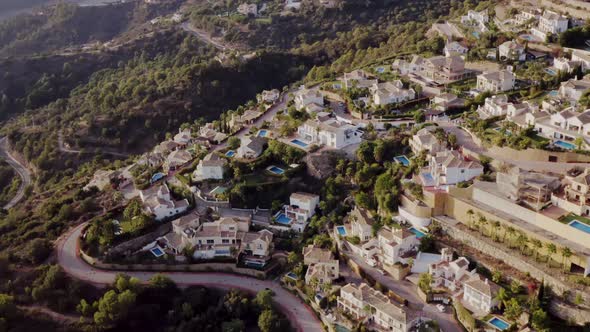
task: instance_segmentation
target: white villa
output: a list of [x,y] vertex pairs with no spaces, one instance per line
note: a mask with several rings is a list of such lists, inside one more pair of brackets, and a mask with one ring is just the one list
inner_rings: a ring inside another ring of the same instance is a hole
[[522,25],[526,24],[530,22],[535,22],[541,17],[540,12],[539,12],[535,10],[521,10],[514,18],[514,20],[517,25]]
[[237,155],[239,158],[252,159],[259,157],[262,153],[266,144],[266,139],[256,136],[245,136],[241,138],[241,144],[237,151]]
[[456,41],[451,41],[453,42],[447,42],[443,50],[444,53],[446,57],[448,57],[456,55],[464,55],[468,53],[469,49],[460,43]]
[[192,141],[192,133],[190,129],[179,129],[179,133],[175,135],[173,140],[174,140],[179,146],[184,147],[188,146]]
[[189,202],[185,199],[178,201],[173,200],[170,194],[169,187],[165,184],[154,186],[148,189],[139,191],[139,195],[145,209],[149,213],[153,215],[155,219],[159,221],[164,219],[173,217],[186,211],[189,206]]
[[349,219],[350,223],[351,236],[357,236],[363,242],[369,241],[373,236],[372,226],[373,222],[372,216],[368,210],[355,206],[355,208],[351,211]]
[[348,73],[344,73],[343,79],[344,83],[344,88],[349,89],[354,87],[359,88],[368,88],[378,83],[377,79],[372,78],[366,71],[362,70],[355,70]]
[[304,265],[308,265],[308,269],[305,276],[305,282],[309,285],[311,280],[315,278],[319,285],[330,283],[339,277],[339,262],[334,256],[330,250],[316,247],[312,244],[304,247],[302,252],[304,260]]
[[194,158],[188,151],[184,150],[175,150],[169,154],[164,162],[163,167],[164,171],[168,173],[169,172],[177,170],[190,162]]
[[551,198],[553,204],[565,210],[578,215],[583,215],[587,216],[590,215],[590,168],[586,168],[573,174],[567,173],[564,182],[563,193],[554,193]]
[[324,145],[336,149],[340,149],[349,145],[361,143],[362,137],[362,132],[359,131],[357,126],[342,122],[332,118],[326,119],[308,120],[298,128],[298,136],[308,143],[313,144]]
[[473,25],[478,27],[481,32],[485,32],[489,30],[486,25],[489,21],[489,16],[486,10],[478,12],[473,10],[469,10],[467,15],[461,17],[461,23],[469,25]]
[[500,60],[521,61],[525,61],[526,59],[525,47],[512,40],[513,41],[507,41],[502,44],[498,47],[499,54],[500,56]]
[[464,107],[465,105],[465,100],[452,93],[446,93],[434,96],[431,100],[431,105],[435,110],[444,111],[451,110],[449,109]]
[[392,266],[397,263],[407,263],[407,258],[416,253],[416,251],[420,243],[420,241],[414,233],[406,229],[399,229],[384,227],[382,227],[379,231],[377,235],[380,251],[381,251],[377,258],[383,264]]
[[373,97],[373,103],[376,105],[385,105],[404,102],[415,99],[416,95],[415,91],[411,88],[409,89],[405,89],[402,82],[399,79],[393,82],[375,83],[370,87],[370,92]]
[[468,181],[484,173],[483,167],[479,162],[467,160],[456,150],[446,150],[431,156],[430,159],[428,169],[434,181],[436,186],[450,185],[454,185],[461,182]]
[[[340,289],[340,295],[337,300],[337,307],[357,319],[367,319],[378,326],[383,330],[399,332],[405,332],[409,331],[414,322],[408,322],[407,315],[403,307],[393,302],[388,297],[364,283],[357,286],[350,283]],[[364,309],[369,308],[369,310]]]
[[239,5],[237,9],[238,13],[239,13],[243,15],[250,16],[248,15],[257,16],[258,14],[258,8],[256,3],[248,4],[249,3],[244,3],[240,5]]
[[500,288],[501,287],[487,279],[482,280],[480,276],[476,275],[475,277],[465,282],[463,292],[463,302],[467,308],[473,311],[487,314],[491,312],[492,309],[498,305],[498,301],[496,296]]
[[200,259],[209,259],[217,257],[224,257],[235,256],[239,253],[243,254],[246,263],[265,263],[271,258],[273,234],[268,230],[263,230],[256,232],[249,232],[250,219],[236,218],[222,218],[212,222],[203,222],[197,214],[191,214],[172,221],[173,231],[162,238],[169,250],[176,254],[181,254],[186,247],[194,248],[194,257]]
[[478,107],[478,111],[484,113],[488,116],[502,116],[507,114],[509,105],[514,105],[508,101],[508,97],[505,95],[493,95],[493,96],[486,98],[484,104]]
[[443,248],[441,251],[441,260],[438,262],[430,264],[428,273],[432,274],[432,287],[437,288],[446,288],[453,294],[463,291],[463,284],[467,281],[473,278],[476,274],[476,269],[469,271],[469,261],[464,257],[460,257],[454,260],[452,251],[448,248]]
[[270,90],[263,90],[261,94],[257,97],[258,102],[262,102],[266,103],[271,104],[278,100],[280,96],[280,91],[277,89],[274,89]]
[[289,224],[292,230],[299,232],[303,232],[310,218],[314,215],[320,199],[319,195],[302,192],[291,193],[289,205],[285,205],[282,212],[276,213],[278,214],[282,213],[290,220]]
[[323,106],[324,102],[324,98],[322,94],[316,89],[308,89],[303,86],[301,86],[299,90],[294,93],[294,98],[295,106],[298,110],[302,110],[308,105],[314,103]]
[[216,153],[208,153],[199,163],[193,173],[193,179],[196,181],[209,180],[207,179],[219,180],[223,179],[224,172],[227,162],[224,158],[219,157]]
[[564,57],[557,57],[559,58],[554,58],[553,63],[553,67],[559,71],[566,72],[564,73],[569,73],[573,72],[576,67],[581,65],[580,61],[571,60]]
[[543,14],[539,18],[539,22],[536,28],[531,29],[531,33],[535,36],[539,38],[544,41],[550,36],[554,34],[558,34],[563,32],[568,29],[569,19],[553,11],[545,10]]
[[560,112],[552,114],[544,113],[544,117],[535,117],[534,114],[528,113],[527,115],[527,123],[534,126],[535,130],[542,136],[555,140],[560,140],[572,143],[580,136],[584,141],[583,147],[587,146],[587,143],[590,139],[590,109],[580,114],[571,108],[569,108]]
[[590,70],[590,53],[586,51],[573,51],[571,56],[572,60],[573,61],[580,64],[583,72]]
[[409,140],[409,144],[413,152],[417,155],[423,151],[428,151],[428,153],[434,155],[438,153],[446,150],[446,142],[439,141],[437,137],[432,133],[436,128],[434,126],[430,126],[421,129]]
[[590,91],[590,79],[587,75],[582,80],[575,78],[561,83],[559,90],[559,97],[560,97],[575,103],[580,100],[584,93]]
[[484,73],[477,76],[477,90],[482,91],[489,91],[493,93],[503,92],[508,91],[514,89],[515,85],[515,75],[511,72],[506,70],[502,70],[496,72]]

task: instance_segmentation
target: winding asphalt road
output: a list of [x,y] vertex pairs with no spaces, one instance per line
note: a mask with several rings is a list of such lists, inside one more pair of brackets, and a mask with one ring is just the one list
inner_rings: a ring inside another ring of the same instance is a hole
[[0,158],[5,160],[18,174],[21,178],[21,183],[16,194],[3,208],[7,210],[13,207],[24,198],[25,188],[32,184],[31,178],[31,174],[29,170],[24,166],[16,159],[12,156],[8,150],[8,142],[6,137],[0,139]]
[[[318,332],[323,331],[321,323],[311,309],[297,297],[281,287],[278,282],[266,280],[260,280],[253,278],[231,274],[219,273],[168,272],[164,274],[180,286],[189,286],[196,285],[224,289],[240,289],[248,292],[255,293],[268,288],[274,292],[274,300],[297,330],[301,332]],[[58,241],[57,246],[58,261],[66,273],[75,278],[100,286],[111,284],[118,272],[97,269],[89,265],[79,257],[78,239],[81,234],[85,224],[81,224],[68,232]],[[125,272],[131,276],[136,277],[145,283],[157,272]]]

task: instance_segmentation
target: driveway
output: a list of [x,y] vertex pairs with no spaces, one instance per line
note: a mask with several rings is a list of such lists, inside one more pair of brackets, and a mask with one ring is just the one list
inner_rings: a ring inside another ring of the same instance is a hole
[[8,142],[6,137],[0,139],[0,158],[5,160],[18,174],[21,178],[21,183],[16,194],[3,208],[7,210],[13,207],[18,203],[24,198],[24,192],[26,187],[32,184],[31,178],[31,174],[29,170],[24,166],[16,159],[12,156],[8,150]]
[[[255,293],[268,288],[275,293],[274,300],[297,330],[303,332],[311,331],[316,332],[323,331],[322,325],[312,309],[302,302],[299,298],[282,288],[278,282],[267,280],[261,280],[244,276],[221,273],[162,272],[180,286],[189,286],[196,285],[224,289],[240,289],[251,293]],[[66,273],[75,278],[100,286],[104,286],[113,282],[117,273],[116,271],[100,270],[92,267],[84,262],[78,255],[78,239],[83,229],[86,224],[82,224],[67,232],[57,243],[58,261]],[[129,276],[136,277],[146,283],[156,272],[126,272]]]
[[345,251],[345,254],[362,268],[369,275],[378,282],[401,297],[408,301],[408,306],[406,310],[413,311],[414,315],[426,317],[437,322],[442,330],[446,332],[462,332],[463,330],[460,324],[455,320],[451,309],[447,308],[444,313],[439,312],[434,305],[424,303],[418,296],[416,290],[416,286],[407,280],[397,281],[388,275],[384,275],[379,272],[377,268],[372,267],[365,263],[365,261],[350,251]]

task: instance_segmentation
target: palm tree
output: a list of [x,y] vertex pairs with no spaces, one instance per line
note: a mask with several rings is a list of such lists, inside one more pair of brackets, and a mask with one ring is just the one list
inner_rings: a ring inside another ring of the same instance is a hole
[[487,218],[485,216],[481,215],[480,216],[478,222],[480,226],[480,232],[482,235],[486,235],[484,234],[485,229],[484,228],[487,223]]
[[509,236],[510,240],[509,247],[512,248],[512,241],[514,234],[515,236],[516,231],[514,227],[510,226],[509,225],[506,231],[506,232]]
[[561,254],[563,258],[563,268],[565,272],[566,270],[566,263],[570,256],[571,258],[572,254],[572,250],[567,247],[564,247],[562,248],[561,249]]
[[518,248],[520,249],[521,253],[525,254],[524,253],[525,249],[526,251],[526,245],[527,247],[528,240],[527,236],[523,233],[519,233],[519,234],[516,240]]
[[535,249],[534,256],[536,262],[538,257],[539,252],[543,246],[543,243],[539,240],[535,238],[533,238],[532,240],[531,238],[531,243]]
[[467,213],[469,220],[468,224],[470,229],[473,229],[473,219],[474,211],[471,209],[470,209],[465,213]]
[[584,143],[584,139],[580,136],[578,136],[574,141],[574,143],[578,150],[581,150],[582,146]]
[[547,259],[547,263],[550,267],[552,256],[557,252],[557,248],[555,244],[553,243],[547,243],[546,246],[548,254]]
[[500,288],[497,293],[495,300],[497,300],[500,305],[500,308],[501,310],[504,305],[505,307],[505,301],[509,299],[509,297],[505,289],[504,288]]
[[496,220],[492,222],[493,229],[493,233],[492,237],[494,241],[499,242],[499,238],[497,235],[499,230],[502,226],[502,224],[498,221]]

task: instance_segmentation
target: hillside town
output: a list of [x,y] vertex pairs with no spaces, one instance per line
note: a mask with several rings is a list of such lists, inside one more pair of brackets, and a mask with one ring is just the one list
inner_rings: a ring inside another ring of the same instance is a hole
[[[427,37],[441,43],[436,51],[393,54],[381,61],[333,75],[307,77],[297,82],[260,91],[250,102],[223,113],[216,119],[185,122],[148,151],[98,170],[79,188],[82,195],[101,197],[102,211],[60,238],[57,259],[77,267],[65,272],[87,276],[152,271],[173,275],[218,271],[248,283],[263,281],[297,300],[299,314],[287,318],[297,323],[313,317],[300,331],[371,331],[550,331],[555,321],[564,321],[579,329],[590,324],[590,49],[562,47],[556,42],[566,32],[583,24],[571,14],[547,8],[530,8],[510,12],[501,20],[491,9],[485,8],[432,24]],[[267,3],[240,3],[235,14],[258,20],[266,14]],[[287,0],[282,11],[301,11],[302,2]],[[335,8],[338,2],[321,1],[319,6]],[[477,46],[495,36],[485,48]]]

